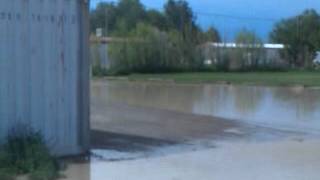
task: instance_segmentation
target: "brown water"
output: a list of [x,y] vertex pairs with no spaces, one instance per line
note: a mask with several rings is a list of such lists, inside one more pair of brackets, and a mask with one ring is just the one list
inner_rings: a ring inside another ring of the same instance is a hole
[[107,104],[125,104],[142,107],[149,107],[189,113],[219,117],[242,121],[271,127],[289,129],[312,132],[319,132],[320,128],[320,88],[288,87],[243,86],[235,85],[214,85],[210,84],[202,85],[188,85],[169,83],[134,82],[120,81],[108,81],[100,80],[92,82],[92,96],[93,100],[96,98],[103,101]]
[[[295,131],[320,133],[320,89],[297,87],[278,87],[215,85],[184,85],[180,84],[97,80],[92,82],[91,123],[92,131],[92,154],[91,161],[83,164],[72,163],[65,173],[67,180],[103,180],[107,179],[126,180],[195,180],[220,179],[231,180],[235,179],[258,180],[266,180],[270,179],[279,180],[287,179],[294,180],[318,180],[320,175],[318,168],[320,164],[320,148],[319,137]],[[295,130],[292,132],[278,130],[283,128]],[[185,139],[189,141],[180,141]]]

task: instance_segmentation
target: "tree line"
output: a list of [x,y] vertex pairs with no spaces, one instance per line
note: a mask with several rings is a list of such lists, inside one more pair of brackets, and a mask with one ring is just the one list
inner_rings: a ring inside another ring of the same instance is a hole
[[[91,32],[94,33],[97,28],[102,28],[105,36],[117,37],[122,39],[122,41],[110,44],[109,53],[112,60],[110,69],[117,73],[148,72],[190,71],[212,70],[205,65],[201,45],[207,42],[221,42],[221,37],[219,31],[213,26],[204,31],[196,22],[196,16],[187,2],[183,0],[167,0],[162,11],[154,9],[146,9],[142,3],[138,0],[120,0],[116,3],[110,2],[105,2],[99,3],[95,9],[91,11]],[[285,49],[281,51],[281,55],[287,62],[290,67],[297,68],[307,68],[311,67],[313,58],[317,50],[320,50],[320,16],[316,11],[311,9],[306,11],[299,15],[294,17],[282,20],[276,23],[270,35],[270,42],[285,44]],[[235,42],[243,44],[262,44],[261,38],[251,30],[243,29],[236,35]],[[259,49],[249,53],[256,54],[256,58],[261,57],[256,53],[261,52]],[[219,67],[215,67],[214,70],[219,70]],[[248,49],[241,49],[248,52]],[[223,70],[229,70],[224,67]],[[240,51],[235,54],[239,55]]]
[[90,15],[91,27],[91,32],[94,34],[97,28],[102,28],[105,36],[113,36],[126,35],[136,28],[138,24],[146,24],[165,32],[172,30],[177,30],[185,36],[187,35],[187,30],[192,31],[198,40],[206,38],[216,42],[220,41],[220,34],[214,27],[210,27],[207,31],[203,31],[196,23],[196,17],[194,13],[187,2],[183,0],[168,0],[164,7],[164,12],[154,9],[147,10],[139,0],[119,0],[119,3],[109,2],[100,2],[95,9],[91,11]]

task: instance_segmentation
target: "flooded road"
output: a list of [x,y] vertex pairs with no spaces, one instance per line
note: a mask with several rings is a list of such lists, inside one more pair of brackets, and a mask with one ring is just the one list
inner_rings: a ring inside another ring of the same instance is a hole
[[320,130],[320,89],[314,88],[292,87],[274,87],[252,86],[214,85],[187,85],[168,83],[132,82],[120,81],[95,81],[92,88],[93,98],[103,99],[106,104],[119,103],[136,106],[157,108],[181,112],[197,114],[255,123],[278,128],[293,128],[297,130],[316,131]]
[[90,160],[80,163],[71,163],[65,174],[68,180],[192,180],[196,179],[203,180],[219,179],[228,180],[287,180],[318,180],[320,176],[319,168],[320,164],[320,88],[287,87],[240,86],[226,85],[189,85],[166,83],[134,82],[96,80],[92,82],[91,94],[91,142],[92,147]]
[[176,154],[170,154],[165,156],[153,158],[151,157],[128,161],[110,162],[103,162],[99,161],[88,164],[77,164],[70,166],[69,170],[66,175],[72,180],[212,180],[216,179],[221,180],[311,180],[318,180],[320,176],[319,168],[320,164],[320,141],[295,142],[293,141],[285,141],[281,142],[273,142],[253,144],[245,143],[231,143],[219,145],[218,149],[207,149],[190,152],[183,152]]

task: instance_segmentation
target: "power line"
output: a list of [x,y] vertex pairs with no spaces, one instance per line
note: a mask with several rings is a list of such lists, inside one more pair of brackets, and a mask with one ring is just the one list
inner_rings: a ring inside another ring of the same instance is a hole
[[228,14],[224,14],[208,12],[204,12],[194,11],[195,14],[198,15],[214,17],[219,17],[231,19],[247,20],[258,21],[268,21],[272,22],[279,21],[279,19],[270,18],[256,17],[241,16],[237,16]]
[[[241,20],[258,21],[262,21],[275,22],[280,20],[281,19],[270,18],[258,17],[240,16],[230,14],[226,14],[215,12],[211,12],[197,11],[193,11],[194,14],[198,16],[216,17],[230,19]],[[163,11],[163,6],[162,8],[154,6],[150,6],[149,4],[148,9],[152,9],[156,10]],[[102,0],[91,0],[91,2],[93,1],[96,3],[106,2],[108,1]]]

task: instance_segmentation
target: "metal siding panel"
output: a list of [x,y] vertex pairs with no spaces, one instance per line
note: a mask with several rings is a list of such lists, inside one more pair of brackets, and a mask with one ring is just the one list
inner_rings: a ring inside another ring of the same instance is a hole
[[76,68],[75,64],[73,64],[72,57],[71,52],[72,54],[72,44],[74,44],[74,40],[71,35],[74,32],[71,32],[71,25],[69,22],[71,8],[71,4],[70,0],[65,0],[65,21],[64,19],[65,27],[64,25],[65,30],[64,39],[69,39],[66,42],[65,50],[66,54],[66,83],[67,88],[65,90],[65,94],[69,99],[66,104],[67,109],[70,113],[65,114],[67,115],[67,121],[65,122],[66,130],[66,135],[68,136],[67,143],[70,144],[75,144],[73,143],[72,134],[74,134],[69,132],[75,132],[73,131],[72,130],[72,121],[74,121],[73,117],[72,119],[72,114],[75,113],[72,108],[76,105],[73,102],[72,95],[74,92],[72,79],[74,71]]
[[6,53],[6,39],[7,37],[5,36],[6,30],[5,31],[6,23],[6,13],[5,15],[7,5],[3,1],[3,6],[0,6],[0,34],[2,34],[0,37],[0,85],[0,123],[1,121],[0,130],[0,142],[4,140],[3,139],[6,133],[7,129],[6,105],[5,91],[6,87],[6,80],[2,78],[1,77],[3,77],[7,75],[6,68],[7,61],[5,51]]
[[[56,86],[55,75],[55,62],[54,55],[56,50],[55,43],[55,23],[53,19],[53,15],[56,10],[56,3],[53,1],[49,1],[44,8],[47,17],[45,25],[46,27],[45,32],[47,35],[46,39],[45,60],[46,60],[45,65],[45,91],[46,95],[45,106],[45,120],[46,118],[45,128],[44,128],[47,133],[47,141],[53,146],[55,146],[57,142],[57,120],[56,122],[57,116],[57,109],[55,92],[56,92],[54,87]],[[53,122],[52,119],[56,119]]]
[[89,97],[90,91],[89,86],[90,88],[89,74],[90,70],[89,68],[90,64],[89,57],[89,50],[88,46],[89,42],[89,13],[88,8],[90,1],[88,0],[81,0],[78,6],[79,6],[78,15],[79,19],[78,23],[80,28],[79,38],[80,42],[79,53],[79,66],[78,87],[78,113],[79,117],[78,126],[78,144],[85,149],[89,147],[89,142],[90,136],[89,138],[90,125],[89,121],[85,121],[90,117],[89,105],[90,101]]
[[[9,0],[11,1],[0,0],[0,144],[4,139],[8,130],[15,124],[19,122],[32,126],[36,130],[42,131],[48,143],[52,148],[55,153],[64,155],[79,153],[88,148],[89,123],[89,73],[87,50],[87,42],[88,36],[87,32],[88,24],[81,21],[88,21],[88,5],[81,0]],[[1,12],[5,12],[6,19],[2,17]]]
[[[71,40],[70,47],[70,63],[72,68],[70,78],[70,86],[71,84],[70,91],[69,90],[70,94],[71,103],[72,102],[70,107],[71,109],[71,118],[69,118],[74,120],[70,122],[70,127],[72,132],[78,131],[77,130],[77,125],[76,120],[78,119],[77,106],[77,86],[76,81],[77,83],[77,77],[79,73],[79,70],[77,64],[78,60],[78,49],[79,39],[77,23],[76,21],[77,3],[76,1],[70,1],[70,6],[69,13],[70,11],[69,18],[69,25],[70,23],[69,32],[69,36]],[[70,136],[72,143],[73,144],[77,145],[77,137],[74,132]]]
[[67,120],[68,107],[66,105],[66,90],[67,86],[66,79],[67,74],[66,73],[66,43],[65,45],[66,40],[64,36],[65,32],[65,28],[64,19],[65,12],[64,8],[65,8],[64,0],[58,0],[59,4],[58,5],[58,14],[59,18],[58,23],[58,37],[59,43],[58,41],[59,47],[58,45],[59,53],[58,51],[59,56],[57,60],[58,64],[58,79],[59,85],[58,83],[59,101],[59,132],[59,140],[60,146],[62,146],[68,144],[67,139],[67,128],[65,124]]
[[25,121],[29,121],[31,117],[27,115],[28,111],[26,108],[29,104],[27,104],[27,98],[26,90],[28,87],[28,80],[29,80],[27,75],[28,73],[28,65],[27,61],[28,49],[25,47],[29,44],[25,43],[27,42],[28,31],[26,21],[25,21],[28,13],[27,10],[27,3],[25,2],[19,3],[19,1],[15,0],[16,18],[15,28],[17,32],[16,34],[15,51],[17,55],[16,72],[17,76],[16,77],[16,92],[17,102],[16,100],[17,106],[17,121],[20,122]]
[[8,53],[7,60],[8,58],[8,63],[7,70],[10,75],[10,79],[7,82],[7,94],[6,92],[8,99],[8,111],[9,119],[8,117],[9,124],[15,123],[16,119],[16,97],[14,92],[15,90],[15,80],[16,74],[15,69],[16,59],[16,55],[14,52],[14,48],[15,40],[16,36],[14,30],[14,24],[13,17],[14,9],[13,4],[14,6],[14,1],[10,1],[8,4],[7,26],[7,32],[8,38],[9,40],[7,49]]
[[59,85],[58,78],[58,64],[59,54],[58,33],[58,17],[57,13],[59,8],[58,5],[57,1],[52,1],[53,4],[52,9],[53,9],[51,17],[51,22],[53,26],[52,31],[52,46],[53,48],[51,53],[52,53],[51,65],[50,78],[50,83],[51,81],[50,87],[52,92],[51,92],[50,96],[51,108],[50,112],[54,113],[52,117],[50,117],[56,119],[50,123],[52,123],[54,128],[53,130],[54,136],[54,141],[55,145],[58,146],[59,138],[60,134],[59,129],[59,108],[59,100],[58,83]]
[[34,9],[32,17],[33,29],[33,40],[32,38],[33,44],[32,48],[33,55],[31,67],[32,71],[32,82],[33,80],[32,86],[33,90],[32,91],[32,115],[33,115],[31,120],[33,121],[34,128],[43,131],[44,127],[43,122],[44,124],[44,97],[45,99],[44,90],[44,52],[44,43],[45,39],[43,31],[43,27],[41,23],[42,11],[44,1],[38,0],[34,0],[33,5]]

